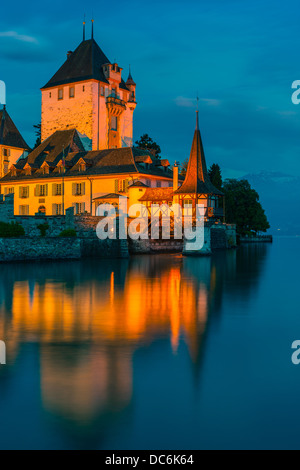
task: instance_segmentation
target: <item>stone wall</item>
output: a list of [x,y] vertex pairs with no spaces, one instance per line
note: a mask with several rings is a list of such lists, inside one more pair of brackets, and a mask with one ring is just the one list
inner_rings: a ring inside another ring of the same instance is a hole
[[0,261],[3,262],[8,261],[39,260],[52,259],[50,260],[67,259],[77,259],[81,258],[81,244],[80,239],[74,238],[51,238],[47,237],[43,238],[27,238],[0,238]]

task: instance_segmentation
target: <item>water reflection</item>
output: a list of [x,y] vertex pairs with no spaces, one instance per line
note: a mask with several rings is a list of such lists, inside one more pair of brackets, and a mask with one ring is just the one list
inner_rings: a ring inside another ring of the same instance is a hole
[[265,245],[257,245],[200,259],[177,256],[140,256],[124,262],[119,260],[59,263],[42,263],[3,265],[0,277],[0,338],[6,341],[8,366],[0,371],[0,384],[8,390],[18,369],[17,365],[22,359],[23,345],[35,343],[37,347],[34,354],[39,361],[28,366],[38,370],[42,407],[47,416],[57,417],[60,430],[65,429],[82,437],[87,434],[90,441],[82,446],[92,446],[91,436],[101,436],[123,412],[130,412],[134,395],[134,356],[137,351],[164,340],[168,340],[173,354],[179,354],[178,350],[181,343],[187,346],[193,370],[201,370],[201,359],[205,349],[205,338],[209,334],[210,324],[219,320],[224,294],[235,299],[239,297],[246,301],[254,293],[264,266],[269,247]]

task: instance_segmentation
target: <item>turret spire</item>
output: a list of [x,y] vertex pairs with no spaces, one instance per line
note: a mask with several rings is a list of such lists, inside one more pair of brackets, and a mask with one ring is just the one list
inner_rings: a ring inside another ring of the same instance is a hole
[[85,41],[85,27],[86,23],[85,19],[85,15],[84,14],[83,28],[83,41]]
[[94,39],[94,19],[91,20],[92,24],[92,31],[91,38]]

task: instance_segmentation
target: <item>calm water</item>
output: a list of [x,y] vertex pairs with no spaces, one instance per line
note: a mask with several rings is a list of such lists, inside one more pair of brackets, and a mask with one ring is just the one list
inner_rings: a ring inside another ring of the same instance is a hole
[[291,364],[291,343],[300,337],[299,281],[300,239],[276,239],[273,245],[252,245],[204,259],[191,259],[174,256],[137,257],[127,261],[120,260],[2,265],[0,277],[0,338],[7,343],[7,366],[0,366],[0,449],[145,449],[300,448],[299,424],[300,420],[300,368]]

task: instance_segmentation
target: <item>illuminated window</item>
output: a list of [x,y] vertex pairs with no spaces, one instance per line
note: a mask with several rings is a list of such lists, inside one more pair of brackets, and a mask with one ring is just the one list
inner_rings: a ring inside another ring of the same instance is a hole
[[112,116],[111,121],[111,130],[113,130],[117,131],[117,124],[118,126],[117,118],[116,116]]
[[58,100],[63,100],[63,90],[61,87],[58,91]]
[[69,98],[74,98],[75,96],[75,87],[70,87],[69,90]]

